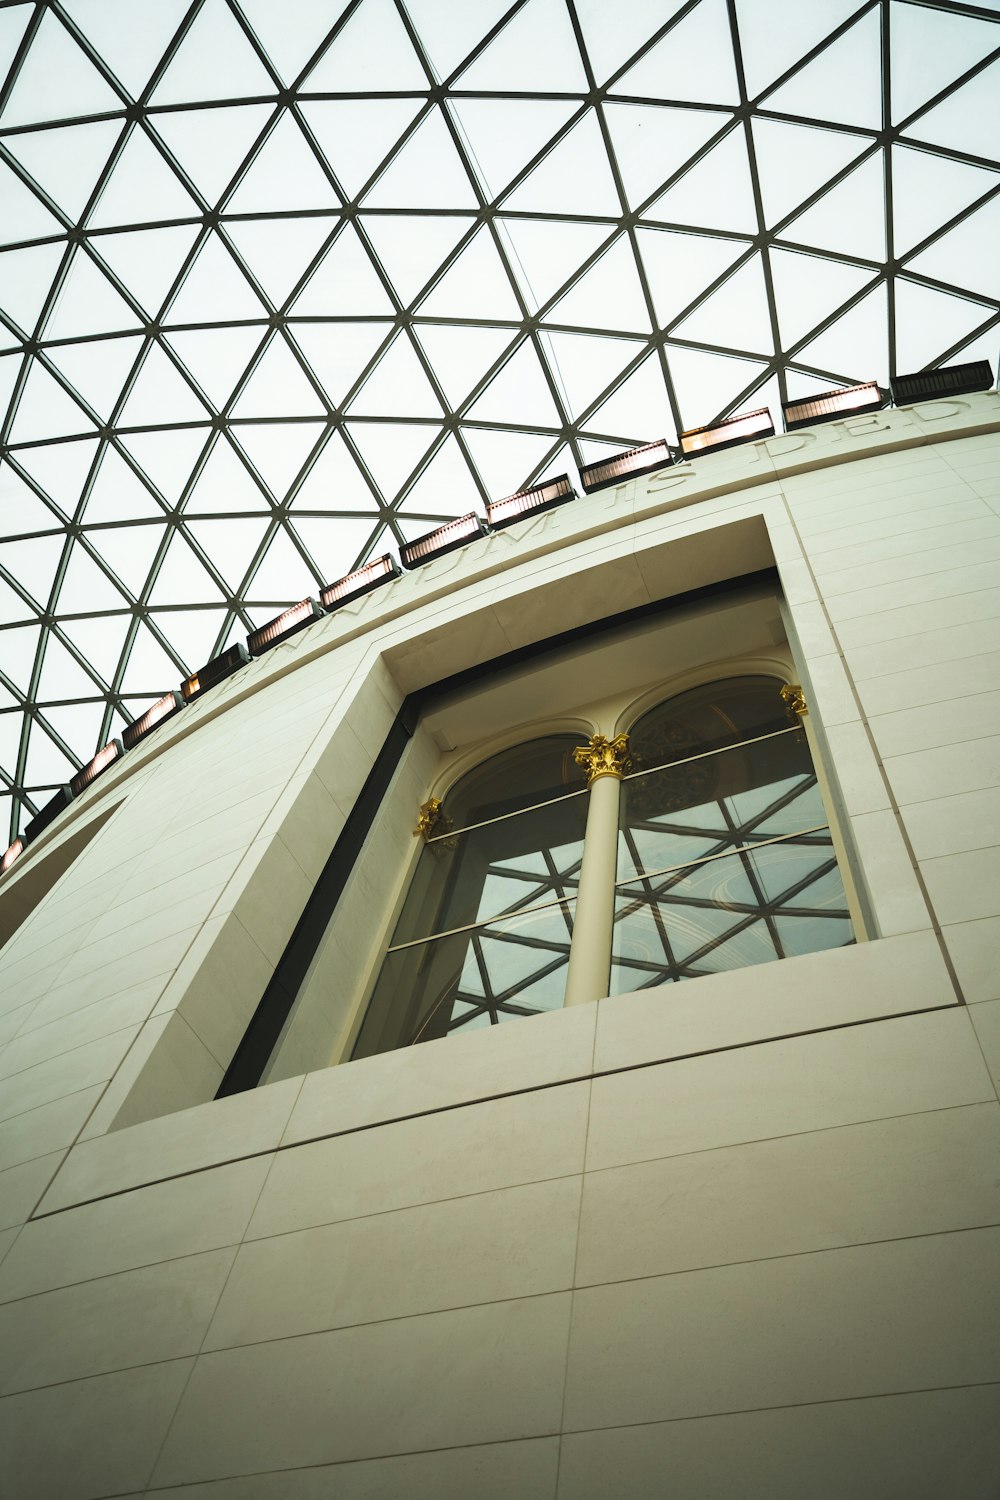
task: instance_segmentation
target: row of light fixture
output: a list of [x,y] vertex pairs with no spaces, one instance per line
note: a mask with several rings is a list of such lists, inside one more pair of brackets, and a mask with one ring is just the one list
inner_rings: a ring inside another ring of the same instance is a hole
[[[157,726],[177,713],[185,704],[313,622],[415,568],[479,538],[577,498],[569,476],[563,474],[501,500],[487,503],[486,520],[474,513],[459,517],[399,548],[399,561],[387,553],[321,590],[319,598],[303,600],[216,657],[182,683],[179,690],[166,693],[104,747],[47,803],[0,858],[0,875],[7,870],[34,839],[96,779]],[[668,466],[675,462],[776,435],[769,408],[733,415],[714,425],[681,432],[676,452],[662,439],[580,468],[583,491],[588,494]],[[895,377],[889,382],[894,406],[992,389],[994,373],[986,360]],[[873,381],[782,405],[785,431],[877,411],[887,404],[887,394]]]

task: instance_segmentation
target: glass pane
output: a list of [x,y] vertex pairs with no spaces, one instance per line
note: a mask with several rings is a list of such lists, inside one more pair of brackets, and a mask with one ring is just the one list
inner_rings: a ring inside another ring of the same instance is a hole
[[825,824],[825,814],[802,731],[792,730],[764,739],[688,759],[652,772],[627,778],[623,786],[619,839],[618,868],[620,880],[676,866],[754,841],[773,838]]
[[562,1007],[575,902],[565,900],[547,908],[463,933],[400,949],[387,955],[353,1054],[357,1058]]
[[424,848],[393,937],[392,946],[575,895],[578,884],[588,804],[584,793],[524,811],[466,832],[439,837]]
[[620,885],[616,901],[611,994],[616,994],[852,943],[853,931],[829,833],[825,831],[694,865],[663,876]]

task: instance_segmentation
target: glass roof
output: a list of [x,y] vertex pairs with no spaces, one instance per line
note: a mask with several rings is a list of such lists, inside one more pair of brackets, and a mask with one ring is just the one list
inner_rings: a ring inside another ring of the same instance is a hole
[[535,479],[754,405],[964,358],[996,358],[1000,336],[1000,4],[927,4],[920,0],[512,0],[156,0],[7,0],[0,8],[0,802],[11,836],[110,736],[217,651],[363,560]]

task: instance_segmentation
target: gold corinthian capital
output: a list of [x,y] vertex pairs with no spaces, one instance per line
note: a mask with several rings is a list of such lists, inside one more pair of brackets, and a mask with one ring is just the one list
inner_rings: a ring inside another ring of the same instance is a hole
[[608,776],[621,780],[633,768],[629,752],[629,737],[624,732],[610,740],[604,735],[594,735],[587,745],[578,747],[573,752],[574,760],[587,771],[588,787],[599,777]]

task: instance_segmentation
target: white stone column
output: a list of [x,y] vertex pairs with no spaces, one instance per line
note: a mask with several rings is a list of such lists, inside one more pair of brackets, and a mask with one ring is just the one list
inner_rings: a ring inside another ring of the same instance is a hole
[[621,778],[629,770],[628,737],[623,734],[610,741],[603,735],[594,736],[588,745],[574,751],[575,760],[588,769],[589,801],[584,850],[574,916],[573,933],[564,1003],[566,1007],[606,997],[609,990],[612,947]]

